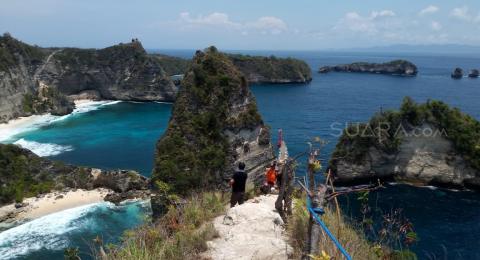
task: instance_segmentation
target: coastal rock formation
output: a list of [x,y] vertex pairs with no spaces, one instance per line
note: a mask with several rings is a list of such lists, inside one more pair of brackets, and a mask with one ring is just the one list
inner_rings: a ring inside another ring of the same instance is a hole
[[249,83],[267,83],[272,84],[295,83],[309,83],[312,79],[311,70],[308,64],[301,60],[290,58],[280,58],[273,56],[268,57],[230,54],[228,56],[236,67],[244,74]]
[[418,72],[417,67],[412,63],[408,61],[404,60],[396,60],[380,64],[376,63],[358,62],[350,64],[346,64],[333,66],[327,66],[319,68],[319,73],[327,73],[332,71],[337,72],[345,72],[368,73],[385,74],[392,75],[411,76],[415,76]]
[[480,75],[480,71],[477,69],[472,69],[469,74],[468,76],[471,78],[478,78]]
[[452,72],[451,77],[454,79],[459,79],[463,78],[464,73],[462,69],[460,68],[454,68],[456,69]]
[[[185,194],[194,189],[225,188],[239,161],[245,162],[251,180],[263,172],[265,166],[273,157],[272,148],[269,141],[263,139],[259,142],[259,136],[270,136],[264,132],[269,131],[258,112],[255,99],[249,89],[247,81],[243,74],[235,67],[227,56],[217,51],[216,47],[210,47],[203,52],[198,50],[193,59],[191,68],[186,74],[174,105],[168,128],[156,146],[155,164],[152,178],[156,189],[170,189],[177,193]],[[152,207],[155,208],[156,203],[152,201]]]
[[385,112],[375,115],[368,124],[353,125],[346,129],[340,139],[332,156],[330,166],[334,173],[336,183],[349,183],[366,182],[378,179],[384,179],[451,187],[467,187],[480,189],[480,123],[471,117],[462,113],[457,109],[450,108],[444,103],[437,101],[430,101],[425,104],[416,105],[411,99],[406,98],[400,110]]
[[[93,94],[96,99],[145,101],[173,101],[177,92],[177,88],[163,70],[158,60],[147,54],[139,41],[135,40],[130,43],[117,45],[103,49],[51,48],[42,48],[26,44],[15,39],[6,33],[0,40],[0,122],[5,122],[16,117],[49,112],[60,115],[70,113],[74,107],[72,100],[85,93]],[[72,96],[71,100],[66,98]]]
[[[273,56],[268,57],[233,54],[227,54],[228,57],[239,70],[245,75],[248,82],[253,83],[283,84],[286,83],[307,83],[312,80],[311,69],[307,63],[301,60],[292,58],[281,58]],[[159,54],[152,55],[159,60],[162,66],[169,76],[185,74],[188,69],[191,60]]]
[[133,193],[139,196],[144,196],[141,194],[148,194],[149,183],[149,179],[141,175],[134,171],[126,171],[122,170],[112,171],[105,171],[84,167],[80,167],[69,165],[59,162],[51,161],[40,157],[28,150],[24,149],[12,144],[0,144],[0,205],[20,201],[25,197],[29,197],[55,190],[63,190],[68,188],[89,190],[97,188],[106,188],[112,190],[117,193],[126,198]]

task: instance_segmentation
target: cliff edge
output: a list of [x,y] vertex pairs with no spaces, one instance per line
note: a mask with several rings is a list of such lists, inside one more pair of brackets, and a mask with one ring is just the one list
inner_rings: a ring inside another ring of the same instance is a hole
[[175,192],[186,194],[192,189],[225,188],[239,161],[245,162],[251,180],[263,172],[265,165],[273,156],[270,140],[269,128],[265,126],[257,108],[255,99],[248,87],[247,80],[226,55],[217,51],[216,47],[210,47],[203,52],[198,50],[194,57],[190,69],[186,74],[174,105],[171,118],[167,130],[157,144],[153,174],[153,180],[156,184],[165,183],[172,187]]
[[383,179],[441,186],[480,189],[480,122],[454,108],[450,108],[447,104],[437,101],[429,101],[424,104],[417,104],[409,98],[405,98],[399,111],[388,111],[376,114],[368,123],[352,125],[343,131],[330,162],[330,166],[333,171],[336,183],[351,183],[372,181],[378,178]]
[[163,70],[159,61],[147,54],[144,48],[138,40],[102,49],[54,48],[43,48],[26,44],[12,37],[8,34],[4,34],[0,39],[0,124],[21,116],[28,116],[34,114],[50,113],[60,115],[68,114],[73,111],[74,105],[72,101],[78,98],[101,99],[133,101],[173,101],[177,92],[177,88]]

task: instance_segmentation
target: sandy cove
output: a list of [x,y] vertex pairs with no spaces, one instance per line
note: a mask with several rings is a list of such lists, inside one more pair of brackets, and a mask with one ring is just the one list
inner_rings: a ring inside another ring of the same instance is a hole
[[64,210],[94,203],[103,202],[106,195],[112,191],[107,189],[99,188],[100,189],[88,190],[82,190],[80,189],[63,192],[59,191],[48,193],[39,198],[35,197],[24,199],[23,203],[28,204],[28,205],[17,209],[14,204],[6,205],[0,208],[0,223],[8,225],[15,225],[15,223],[20,223]]

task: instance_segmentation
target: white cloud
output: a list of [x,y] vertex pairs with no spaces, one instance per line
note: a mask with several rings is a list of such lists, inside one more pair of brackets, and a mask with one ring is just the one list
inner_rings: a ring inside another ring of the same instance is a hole
[[372,18],[370,19],[375,19],[381,17],[392,17],[396,15],[393,11],[389,10],[383,10],[379,12],[375,11],[373,11],[370,16]]
[[252,28],[257,29],[263,32],[268,32],[272,34],[278,34],[283,32],[287,30],[287,24],[282,20],[278,18],[270,16],[260,17],[256,22],[246,24],[246,26]]
[[363,16],[355,12],[350,12],[345,15],[333,28],[335,30],[347,30],[362,33],[375,34],[379,32],[379,30],[389,25],[388,19],[396,16],[395,12],[388,10],[384,10],[380,11],[375,11],[371,12],[369,16]]
[[227,14],[215,12],[206,16],[204,16],[200,15],[196,17],[192,17],[190,13],[188,12],[183,12],[181,13],[180,14],[180,21],[185,24],[189,25],[200,26],[215,26],[233,28],[237,28],[241,26],[239,23],[232,22]]
[[439,31],[442,30],[442,26],[439,22],[435,21],[432,21],[430,27],[431,25],[431,29],[435,31]]
[[453,17],[463,21],[470,22],[480,22],[480,14],[476,16],[472,14],[467,6],[461,6],[463,7],[458,7],[453,9],[450,14]]
[[182,12],[179,19],[180,25],[184,28],[197,28],[201,27],[206,28],[219,27],[234,30],[239,30],[242,35],[247,35],[253,32],[259,32],[265,34],[279,34],[288,30],[288,26],[282,19],[271,16],[266,16],[258,18],[257,20],[243,23],[232,21],[227,14],[223,13],[215,12],[205,16],[201,15],[194,17],[188,12]]
[[431,5],[421,10],[418,14],[421,16],[427,15],[435,13],[439,11],[439,8],[437,6]]

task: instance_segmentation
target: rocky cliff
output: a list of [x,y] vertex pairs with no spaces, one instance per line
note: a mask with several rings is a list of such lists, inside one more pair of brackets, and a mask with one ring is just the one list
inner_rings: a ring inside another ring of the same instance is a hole
[[480,189],[480,123],[471,117],[439,101],[430,101],[424,104],[415,104],[411,99],[406,98],[400,110],[380,113],[374,116],[368,124],[353,125],[346,129],[340,139],[332,156],[330,166],[334,173],[336,183],[349,183],[371,181],[377,178],[451,187],[466,187]]
[[268,57],[231,54],[229,56],[233,63],[246,77],[249,83],[267,83],[272,84],[295,83],[309,83],[312,79],[311,70],[308,64],[301,60],[290,58],[280,58],[273,56]]
[[385,63],[376,63],[358,62],[350,64],[346,64],[333,66],[327,66],[319,68],[319,73],[327,73],[332,71],[337,72],[345,72],[368,73],[385,74],[392,75],[411,76],[415,76],[418,72],[417,67],[412,63],[408,61],[404,60],[396,60]]
[[119,199],[140,196],[148,193],[149,184],[149,180],[136,172],[132,171],[105,171],[84,167],[80,167],[69,165],[59,162],[52,161],[39,157],[28,150],[19,147],[11,144],[0,144],[0,205],[10,203],[14,201],[20,201],[25,197],[29,197],[55,190],[62,190],[66,188],[73,188],[92,189],[101,187],[110,189],[117,193],[115,196],[111,195],[113,201],[117,202]]
[[103,49],[47,48],[42,48],[23,43],[7,34],[0,38],[0,123],[16,117],[48,112],[55,114],[67,114],[71,112],[74,106],[72,100],[81,95],[96,99],[147,101],[173,101],[177,92],[177,88],[163,70],[158,60],[147,54],[139,41],[133,39],[131,43],[117,45]]
[[[228,57],[233,63],[245,76],[249,83],[264,83],[273,84],[296,83],[307,83],[312,80],[311,69],[306,62],[292,58],[280,58],[273,56],[268,57],[233,54],[227,54]],[[184,74],[188,69],[191,60],[157,54],[152,55],[159,60],[166,72],[170,75]]]
[[269,129],[265,126],[257,109],[255,99],[249,89],[245,76],[237,69],[226,55],[217,51],[215,47],[210,47],[203,52],[199,51],[194,56],[190,70],[186,74],[174,105],[168,128],[157,144],[153,174],[152,178],[157,187],[167,185],[178,193],[187,193],[193,189],[205,189],[226,186],[228,180],[233,173],[239,160],[245,162],[252,180],[258,175],[263,173],[264,167],[273,156],[270,141]]

